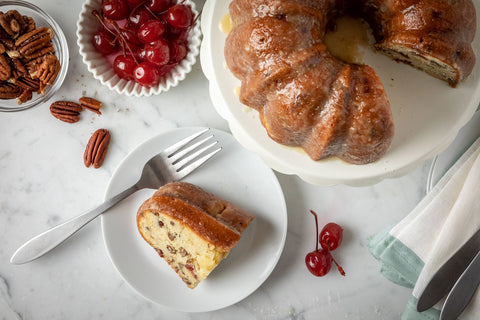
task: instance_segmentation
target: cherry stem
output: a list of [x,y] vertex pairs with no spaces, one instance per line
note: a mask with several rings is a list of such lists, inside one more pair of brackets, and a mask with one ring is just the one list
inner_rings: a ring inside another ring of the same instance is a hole
[[104,29],[110,33],[116,38],[117,36],[114,32],[109,29],[111,28],[108,28],[104,21],[105,18],[96,10],[93,10],[92,13],[97,19],[104,28]]
[[316,241],[315,239],[316,245],[316,251],[318,251],[318,242],[319,244],[318,237],[318,218],[316,213],[312,210],[309,211],[314,215],[315,219],[316,231]]
[[[147,0],[143,1],[136,5],[131,11],[127,19],[128,21],[131,16],[137,9],[146,4],[146,1]],[[146,9],[146,6],[145,7]]]
[[195,25],[198,19],[201,15],[203,11],[203,7],[198,14],[197,14],[192,23],[192,26]]
[[335,264],[336,265],[339,272],[342,276],[345,276],[345,274],[344,270],[337,262],[333,257],[332,255],[332,259]]
[[[161,21],[161,20],[148,6],[144,6],[144,7],[155,19],[156,20]],[[164,12],[161,12],[157,15],[160,15],[167,11],[166,9]]]

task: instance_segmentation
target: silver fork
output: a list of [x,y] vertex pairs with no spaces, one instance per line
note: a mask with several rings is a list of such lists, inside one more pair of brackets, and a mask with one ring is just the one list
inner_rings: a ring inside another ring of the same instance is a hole
[[140,178],[137,183],[93,209],[52,228],[34,237],[21,246],[13,255],[10,261],[13,264],[21,264],[29,262],[42,256],[56,247],[98,216],[138,190],[146,188],[156,189],[169,182],[181,180],[220,151],[221,147],[213,148],[219,141],[212,141],[213,135],[208,136],[195,143],[195,140],[207,132],[209,127],[184,139],[172,145],[153,157],[145,164]]

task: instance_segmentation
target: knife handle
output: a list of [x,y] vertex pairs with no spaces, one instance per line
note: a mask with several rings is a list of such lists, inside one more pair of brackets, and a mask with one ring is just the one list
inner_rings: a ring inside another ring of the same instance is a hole
[[445,302],[440,315],[440,320],[453,320],[457,319],[472,299],[480,283],[480,250],[475,257],[459,278],[450,292]]

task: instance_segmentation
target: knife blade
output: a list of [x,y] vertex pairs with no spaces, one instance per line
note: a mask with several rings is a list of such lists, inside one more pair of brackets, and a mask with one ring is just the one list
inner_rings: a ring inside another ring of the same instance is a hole
[[480,248],[480,229],[444,264],[434,275],[425,288],[419,297],[417,304],[417,311],[422,312],[432,307],[450,291],[457,280],[474,258]]
[[453,320],[457,319],[470,302],[474,295],[480,283],[480,250],[473,260],[457,281],[448,295],[440,315],[440,320]]

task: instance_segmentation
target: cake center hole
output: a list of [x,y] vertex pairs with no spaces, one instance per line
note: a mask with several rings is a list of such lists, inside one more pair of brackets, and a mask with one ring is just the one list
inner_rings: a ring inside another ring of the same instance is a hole
[[349,15],[345,15],[336,20],[336,25],[334,29],[327,32],[324,38],[324,41],[330,53],[337,58],[348,63],[362,63],[364,52],[370,48],[374,44],[374,39],[372,31],[367,22],[360,18],[355,18]]

